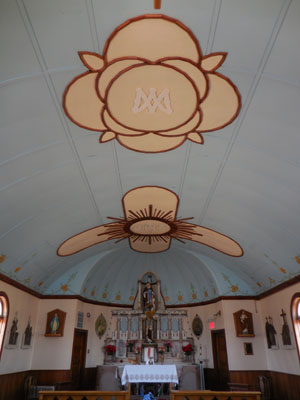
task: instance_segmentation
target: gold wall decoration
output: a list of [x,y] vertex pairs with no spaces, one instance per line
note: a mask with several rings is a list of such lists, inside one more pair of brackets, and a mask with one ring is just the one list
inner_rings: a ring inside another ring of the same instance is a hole
[[240,112],[241,99],[238,89],[226,76],[216,72],[228,54],[224,52],[213,53],[203,56],[198,41],[191,31],[179,21],[163,15],[143,15],[123,22],[108,38],[102,55],[81,50],[78,54],[88,71],[74,78],[66,88],[63,98],[63,106],[66,114],[73,122],[83,128],[102,132],[100,139],[101,143],[115,139],[123,146],[131,150],[147,153],[155,153],[168,151],[177,148],[187,140],[200,144],[204,142],[202,133],[221,129],[232,122]]
[[173,192],[166,188],[155,186],[142,186],[129,191],[122,197],[122,202],[124,214],[124,218],[116,218],[110,217],[114,222],[102,225],[89,229],[74,236],[68,239],[59,246],[57,253],[60,256],[68,256],[74,254],[94,245],[110,240],[116,239],[118,241],[128,239],[131,249],[139,252],[148,253],[156,253],[165,251],[169,249],[173,238],[182,242],[185,239],[203,244],[233,257],[238,257],[243,255],[243,251],[240,245],[232,239],[211,229],[187,222],[190,218],[176,219],[179,202],[178,196]]

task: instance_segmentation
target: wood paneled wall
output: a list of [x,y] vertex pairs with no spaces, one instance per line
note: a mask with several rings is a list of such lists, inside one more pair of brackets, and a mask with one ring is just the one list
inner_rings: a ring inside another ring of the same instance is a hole
[[259,376],[265,376],[271,379],[271,388],[272,400],[300,400],[300,375],[294,375],[280,372],[270,371],[255,371],[230,371],[230,381],[236,383],[241,383],[248,384],[253,391],[259,388],[256,385]]
[[38,385],[52,386],[58,383],[66,382],[70,381],[70,370],[32,370],[30,371],[26,371],[15,373],[0,375],[0,400],[23,400],[25,395],[24,388],[25,379],[29,376],[32,376],[36,378]]
[[23,372],[0,375],[0,400],[22,400],[24,397],[24,383],[25,379],[29,372],[25,371]]
[[[9,374],[0,375],[0,400],[24,400],[24,384],[26,376],[33,376],[37,379],[38,385],[54,385],[59,383],[67,389],[72,389],[71,384],[71,377],[70,370],[37,370],[33,371],[27,371]],[[234,383],[241,383],[250,385],[250,389],[254,390],[258,388],[255,386],[258,376],[266,376],[271,378],[273,395],[272,400],[299,400],[300,396],[300,375],[295,375],[271,371],[255,370],[257,371],[230,371],[230,381]],[[87,390],[95,390],[96,368],[85,368],[84,380],[82,389]],[[214,390],[214,381],[215,373],[214,369],[206,368],[205,371],[206,389]]]

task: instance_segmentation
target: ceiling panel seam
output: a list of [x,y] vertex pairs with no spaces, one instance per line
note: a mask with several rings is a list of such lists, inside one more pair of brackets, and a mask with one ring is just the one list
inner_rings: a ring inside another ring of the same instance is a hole
[[87,177],[78,152],[69,128],[65,117],[62,111],[61,105],[59,100],[51,77],[49,73],[45,59],[34,29],[27,9],[25,5],[24,0],[16,0],[16,2],[18,9],[26,30],[28,34],[35,53],[41,68],[47,86],[49,91],[50,96],[53,102],[63,128],[66,138],[74,157],[81,176],[86,187],[92,205],[95,211],[97,216],[100,223],[103,223],[103,219],[100,213],[100,211],[95,200],[94,195]]
[[2,162],[0,162],[0,167],[5,165],[18,159],[19,158],[24,157],[31,154],[42,151],[47,149],[64,143],[63,141],[56,141],[49,144],[47,144],[43,146],[36,147],[35,149],[28,151],[23,152],[16,155]]
[[272,29],[271,34],[268,40],[255,75],[251,85],[245,98],[245,100],[236,122],[235,128],[232,134],[228,145],[226,149],[219,168],[208,195],[199,218],[198,223],[201,224],[207,211],[226,164],[238,135],[245,117],[263,73],[266,64],[269,58],[288,11],[292,0],[286,0],[282,5]]
[[222,4],[222,0],[215,0],[214,5],[213,12],[211,20],[209,32],[206,49],[206,54],[210,53],[212,50],[215,38],[218,23]]
[[100,46],[99,39],[97,34],[96,21],[95,17],[94,8],[92,0],[85,0],[88,17],[90,30],[92,38],[94,49],[96,51],[100,54]]
[[[95,39],[93,39],[95,50],[98,54],[101,54],[102,49],[100,49],[100,43],[97,29],[95,13],[93,4],[93,0],[86,0],[86,4],[87,10],[89,17],[89,23],[92,37],[94,38],[95,35]],[[124,193],[120,170],[119,165],[118,156],[115,141],[110,146],[112,153],[113,157],[114,167],[118,189],[120,197],[120,199],[122,198]]]
[[[223,0],[215,0],[213,9],[211,19],[208,37],[206,47],[206,53],[204,54],[208,54],[211,51],[214,41],[216,31],[219,18],[222,1]],[[178,193],[179,198],[181,198],[188,167],[189,163],[192,143],[189,141],[187,141],[187,145],[184,162],[179,184],[178,191],[177,195]],[[199,39],[200,44],[201,46],[201,43]]]

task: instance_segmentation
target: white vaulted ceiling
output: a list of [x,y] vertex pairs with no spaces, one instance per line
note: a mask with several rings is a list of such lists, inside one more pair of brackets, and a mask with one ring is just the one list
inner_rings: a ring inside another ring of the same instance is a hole
[[[300,50],[300,0],[162,0],[162,10],[153,10],[153,0],[0,0],[0,273],[42,294],[71,295],[77,294],[92,300],[118,304],[133,304],[138,278],[150,269],[160,277],[167,304],[184,304],[210,300],[219,296],[257,295],[300,274]],[[187,141],[175,150],[156,154],[145,154],[125,149],[116,140],[99,144],[99,133],[80,128],[68,119],[62,107],[62,94],[72,78],[87,70],[78,56],[77,51],[88,51],[102,54],[105,41],[115,28],[129,18],[148,13],[159,13],[178,19],[194,32],[204,55],[214,52],[229,52],[219,71],[234,82],[242,96],[242,110],[234,122],[223,129],[203,134],[204,145]],[[229,236],[238,242],[245,252],[241,258],[231,257],[199,244],[188,241],[184,244],[173,240],[171,248],[164,253],[148,254],[133,252],[125,240],[117,244],[111,241],[97,245],[69,257],[58,257],[56,251],[59,245],[70,236],[110,221],[107,216],[123,217],[121,197],[131,189],[146,185],[161,186],[176,192],[180,200],[178,218],[194,217],[193,222]]]

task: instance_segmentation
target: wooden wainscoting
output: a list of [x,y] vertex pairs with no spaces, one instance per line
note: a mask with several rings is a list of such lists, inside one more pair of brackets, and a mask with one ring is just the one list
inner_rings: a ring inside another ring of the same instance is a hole
[[99,398],[102,400],[109,400],[113,399],[118,400],[130,400],[130,396],[129,391],[51,391],[41,391],[39,399],[42,400],[83,400],[83,399],[88,400],[98,400]]
[[300,375],[295,375],[278,372],[273,371],[269,371],[269,376],[271,377],[274,397],[274,400],[300,400]]
[[170,400],[216,400],[261,400],[261,396],[260,392],[231,392],[225,391],[227,392],[219,391],[171,391]]
[[258,390],[257,382],[259,376],[264,376],[271,379],[271,395],[272,400],[300,400],[300,375],[296,375],[279,372],[271,371],[265,371],[263,370],[259,371],[255,371],[230,371],[230,382],[237,383],[248,384],[250,390]]
[[0,400],[22,400],[24,397],[24,383],[28,372],[24,371],[22,372],[0,375]]

